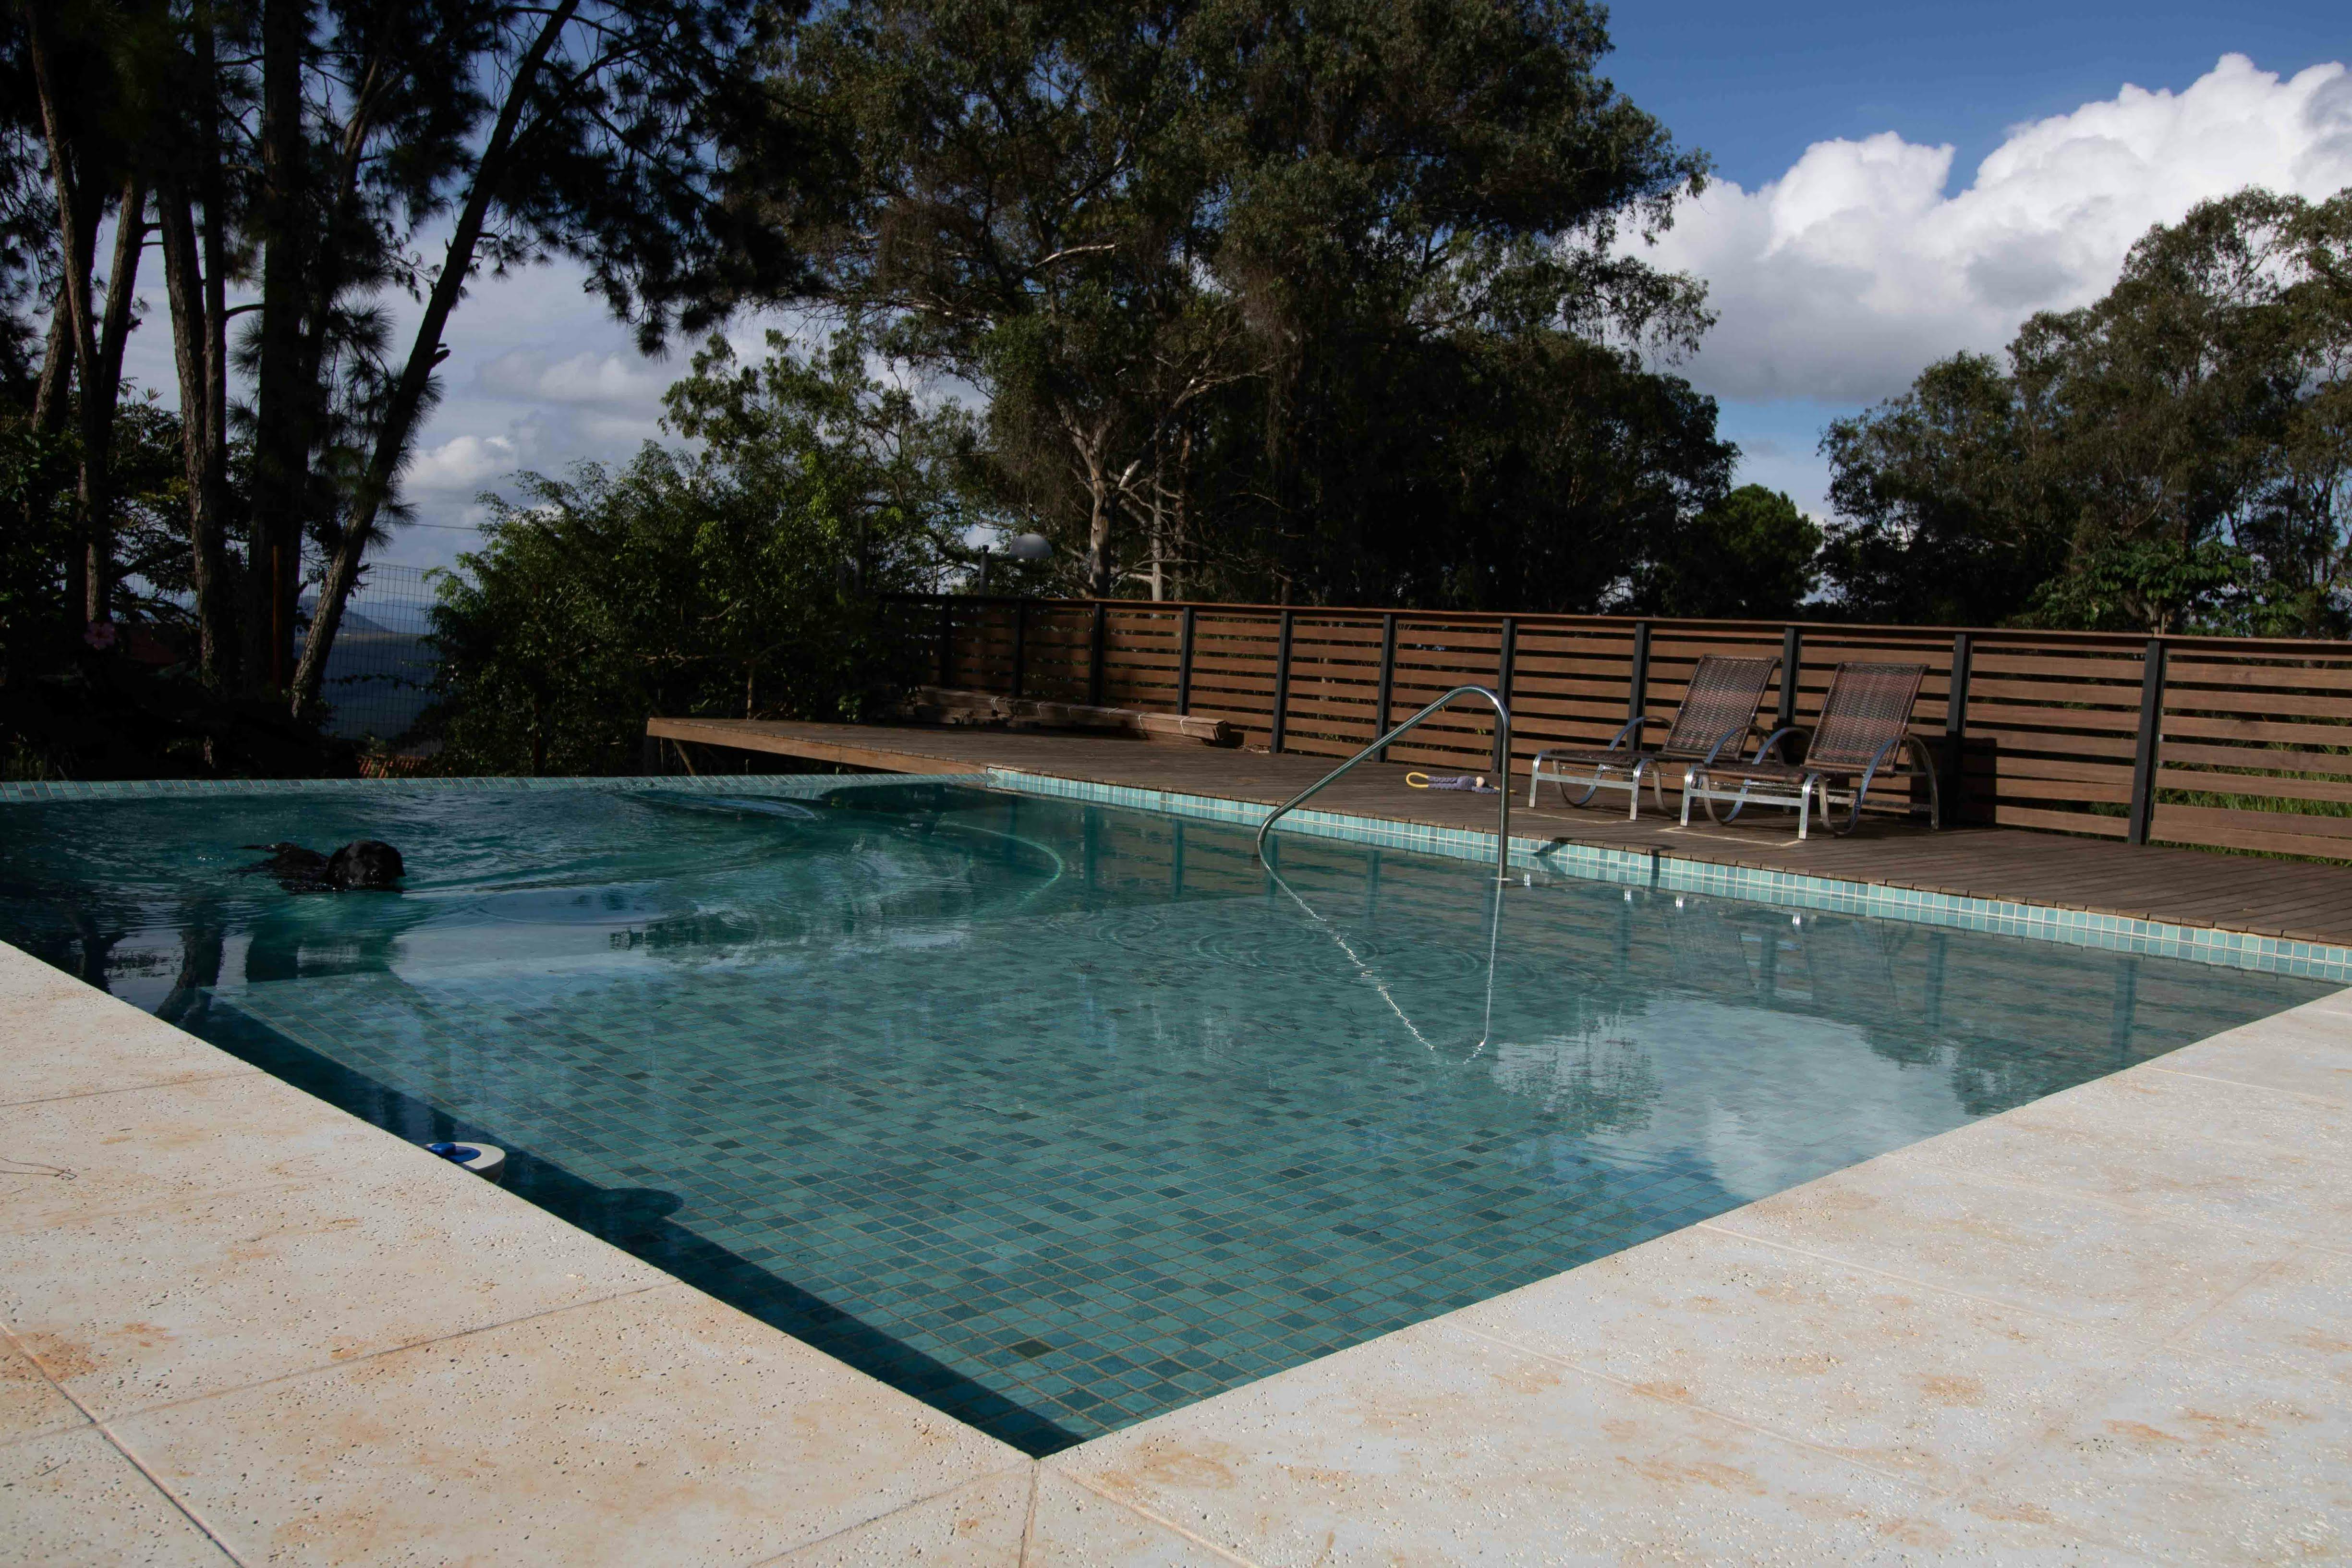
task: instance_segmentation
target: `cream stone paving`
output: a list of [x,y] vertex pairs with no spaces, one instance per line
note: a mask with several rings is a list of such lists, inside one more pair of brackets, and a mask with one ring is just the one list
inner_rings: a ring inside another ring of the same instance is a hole
[[0,1445],[0,1563],[9,1568],[222,1568],[234,1561],[95,1428],[85,1428]]
[[2177,1329],[2295,1252],[2294,1241],[2228,1227],[2156,1218],[2074,1192],[2055,1192],[1990,1179],[1984,1160],[1958,1160],[1929,1169],[1889,1155],[1702,1222],[1705,1229],[1752,1239],[2026,1310],[2132,1334]]
[[1087,1489],[1054,1470],[1041,1467],[1024,1564],[1073,1568],[1100,1564],[1102,1568],[1226,1568],[1246,1561]]
[[111,1426],[121,1446],[249,1563],[443,1558],[635,1565],[689,1552],[694,1563],[758,1563],[997,1471],[1026,1469],[1024,1458],[681,1284],[557,1311],[131,1416]]
[[[149,1203],[113,1212],[98,1201],[39,1227],[0,1223],[0,1310],[23,1346],[99,1420],[601,1298],[667,1285],[670,1277],[548,1216],[465,1171],[383,1140],[369,1140],[316,1174],[264,1184],[244,1180],[163,1209]],[[23,1159],[68,1163],[86,1146],[25,1111],[97,1106],[85,1100],[0,1110],[0,1142]],[[285,1121],[307,1112],[290,1104],[279,1119],[226,1131],[223,1158],[268,1168],[289,1140]],[[58,1197],[102,1199],[108,1184],[93,1177],[55,1189]],[[119,1119],[161,1090],[104,1097]],[[431,1274],[406,1268],[387,1274],[387,1259],[445,1259]],[[140,1277],[128,1289],[121,1265],[135,1258]]]
[[0,1444],[89,1425],[89,1418],[46,1376],[31,1358],[17,1348],[12,1337],[0,1342]]
[[1665,1238],[1452,1315],[1454,1326],[1570,1363],[1650,1396],[1705,1409],[1936,1489],[1952,1489],[2126,1371],[2135,1351],[2108,1326],[2076,1323],[1702,1228]]
[[7,1026],[7,1071],[0,1074],[0,1105],[224,1076],[259,1076],[259,1070],[175,1028],[124,1027],[113,1009],[121,1005],[89,985],[0,943],[0,1017]]
[[1433,1562],[2304,1563],[2352,1554],[2352,994],[2339,994],[1726,1214],[1700,1226],[1034,1463],[454,1168],[2,946],[0,1014],[7,1027],[0,1123],[0,1563],[278,1563],[1159,1564]]
[[2344,1015],[2315,1011],[2316,1004],[2286,1016],[2245,1026],[2170,1053],[2160,1060],[2166,1071],[2309,1095],[2352,1104],[2352,1062],[2342,1049]]
[[1035,1481],[1034,1465],[1024,1464],[795,1550],[775,1562],[789,1568],[884,1568],[887,1565],[913,1563],[928,1568],[1013,1568],[1021,1562]]
[[2352,1553],[2352,1415],[2338,1387],[2266,1363],[2192,1354],[2167,1348],[2146,1359],[2103,1397],[2090,1402],[1965,1500],[1987,1511],[2036,1510],[2066,1535],[2110,1539],[2157,1562],[2224,1564],[2339,1561]]
[[2214,1079],[2187,1077],[2150,1064],[2071,1089],[1885,1157],[1894,1169],[1982,1173],[2053,1192],[2072,1193],[2137,1213],[2194,1224],[2231,1226],[2287,1238],[2321,1241],[2352,1237],[2352,1105]]

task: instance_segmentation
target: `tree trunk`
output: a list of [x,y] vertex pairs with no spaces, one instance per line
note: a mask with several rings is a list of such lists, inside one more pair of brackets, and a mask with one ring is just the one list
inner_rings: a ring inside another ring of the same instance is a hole
[[[226,490],[225,401],[215,389],[226,390],[225,325],[214,305],[222,291],[218,277],[201,270],[193,210],[185,188],[173,181],[160,195],[158,203],[182,417],[182,450],[193,561],[200,679],[208,689],[223,689],[234,654],[229,643],[229,583],[224,533]],[[217,225],[208,210],[205,249],[218,265]]]
[[144,175],[135,170],[126,180],[116,218],[115,244],[108,279],[106,303],[95,362],[82,377],[79,417],[82,448],[79,490],[84,538],[84,616],[92,622],[110,618],[113,584],[112,527],[114,505],[110,449],[122,361],[132,320],[136,279],[146,235]]
[[[91,401],[91,380],[97,361],[96,328],[91,319],[90,286],[98,205],[83,186],[61,92],[48,6],[36,4],[20,7],[49,161],[63,274],[58,291],[72,352],[71,359],[85,411]],[[68,604],[85,609],[89,598],[87,551],[77,546],[68,555]],[[45,373],[39,395],[51,399],[45,412],[51,417],[62,419],[64,379]]]
[[1074,421],[1066,420],[1065,426],[1080,462],[1088,493],[1090,510],[1084,569],[1088,595],[1096,598],[1109,598],[1112,577],[1110,534],[1115,505],[1112,480],[1104,459],[1108,433],[1103,428],[1082,432]]
[[291,709],[299,717],[314,708],[333,642],[382,506],[392,491],[430,389],[432,373],[446,355],[442,338],[467,279],[493,196],[502,182],[521,114],[549,53],[577,10],[579,0],[562,0],[546,16],[536,39],[511,76],[497,122],[483,149],[467,197],[457,217],[404,369],[386,404],[365,472],[320,592],[308,638],[292,685]]
[[43,362],[37,384],[33,419],[34,429],[41,435],[54,435],[63,427],[72,377],[74,348],[70,329],[71,307],[62,285],[52,300]]
[[307,153],[302,108],[304,58],[311,27],[310,0],[263,0],[261,30],[263,102],[261,134],[262,188],[257,196],[264,251],[256,387],[251,514],[248,540],[244,672],[247,686],[278,689],[285,686],[287,649],[279,634],[290,619],[289,587],[300,550],[299,522],[309,487],[310,390],[301,385],[303,312],[308,283],[302,241]]

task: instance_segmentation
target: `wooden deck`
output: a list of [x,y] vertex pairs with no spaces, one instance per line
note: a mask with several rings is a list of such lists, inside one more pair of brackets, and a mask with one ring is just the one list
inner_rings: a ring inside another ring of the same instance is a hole
[[[1644,800],[1642,818],[1627,822],[1621,794],[1614,810],[1514,805],[1513,835],[1907,888],[2333,943],[2352,943],[2352,867],[2252,858],[2012,829],[1966,827],[1937,832],[1895,819],[1867,821],[1851,837],[1796,840],[1790,812],[1761,812],[1731,826],[1678,826]],[[998,767],[1072,779],[1276,805],[1335,765],[1327,758],[1109,738],[980,729],[836,725],[761,721],[652,719],[646,732],[656,738],[888,772],[952,773]],[[1403,767],[1368,763],[1316,798],[1318,808],[1397,821],[1492,831],[1493,797],[1406,788]]]

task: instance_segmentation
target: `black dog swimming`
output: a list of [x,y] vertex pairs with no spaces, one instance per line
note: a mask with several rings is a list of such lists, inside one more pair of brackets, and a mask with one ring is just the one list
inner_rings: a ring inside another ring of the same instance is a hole
[[327,856],[295,844],[283,842],[242,847],[268,853],[270,858],[242,869],[245,873],[271,875],[289,892],[393,889],[404,875],[404,864],[398,849],[382,841],[364,839],[349,843]]

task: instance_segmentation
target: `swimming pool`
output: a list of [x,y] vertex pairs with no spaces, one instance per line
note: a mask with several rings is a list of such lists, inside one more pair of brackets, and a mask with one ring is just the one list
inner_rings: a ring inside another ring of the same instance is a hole
[[[1488,1296],[2331,990],[2314,982],[1997,936],[1568,880],[1496,893],[1479,866],[1314,838],[1285,838],[1271,879],[1239,828],[936,782],[782,780],[549,789],[383,787],[0,805],[0,935],[407,1138],[476,1137],[511,1150],[514,1189],[698,1286],[1031,1452],[1045,1452]],[[324,848],[365,835],[400,845],[411,872],[402,894],[294,894],[237,871],[248,843],[290,838]]]

